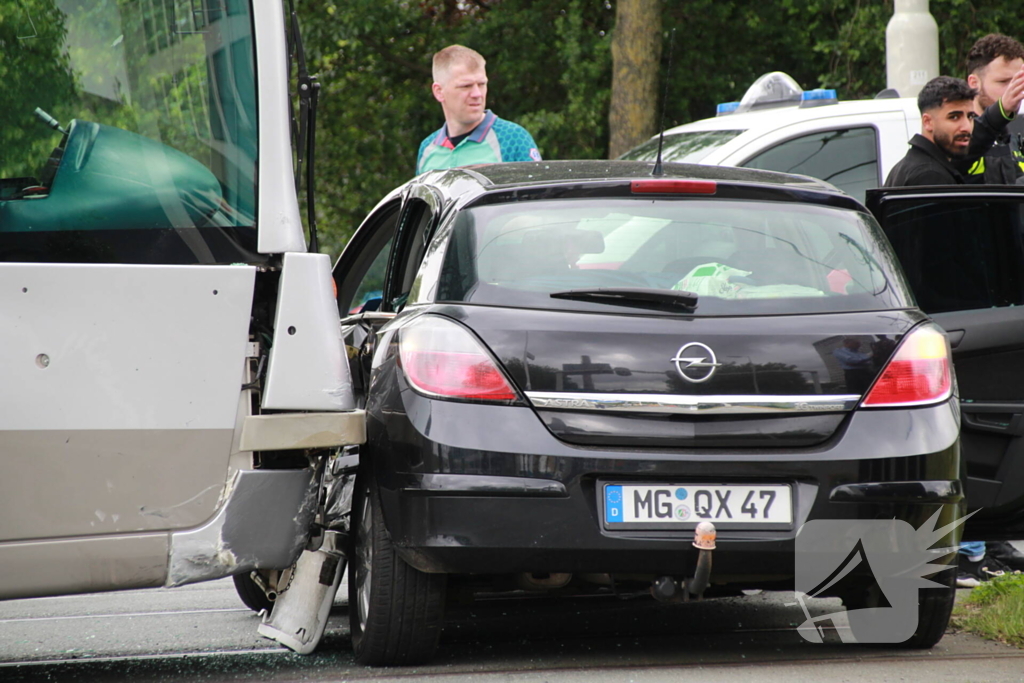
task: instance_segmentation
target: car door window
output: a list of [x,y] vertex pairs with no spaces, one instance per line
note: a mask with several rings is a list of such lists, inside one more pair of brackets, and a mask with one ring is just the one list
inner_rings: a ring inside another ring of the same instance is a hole
[[859,200],[864,201],[866,190],[879,186],[877,131],[872,126],[821,131],[788,140],[766,150],[741,165],[750,168],[806,175],[831,183]]
[[958,199],[913,204],[886,213],[885,229],[907,275],[920,307],[929,313],[997,308],[1024,305],[1024,263],[1021,206],[1017,201]]
[[388,258],[393,240],[389,239],[371,263],[363,278],[358,284],[352,301],[353,305],[349,312],[356,313],[379,309],[383,294],[383,290]]
[[435,216],[430,204],[419,198],[410,198],[404,210],[401,221],[400,247],[393,262],[389,285],[394,294],[393,304],[397,310],[409,300],[417,273],[425,255],[435,222]]
[[375,310],[389,310],[382,305],[387,268],[399,216],[400,201],[396,200],[380,208],[363,223],[369,230],[360,230],[349,243],[334,268],[334,277],[338,290],[338,303],[341,316]]

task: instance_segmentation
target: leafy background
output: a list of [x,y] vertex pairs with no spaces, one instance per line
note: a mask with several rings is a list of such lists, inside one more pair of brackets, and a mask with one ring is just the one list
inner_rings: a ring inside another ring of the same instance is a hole
[[[323,85],[318,137],[318,220],[325,237],[322,250],[337,254],[359,221],[383,194],[412,176],[418,143],[442,124],[441,110],[430,94],[430,55],[447,44],[460,43],[476,48],[488,58],[489,105],[497,113],[529,128],[546,158],[604,158],[607,153],[611,66],[610,38],[617,8],[614,0],[298,0],[307,49]],[[672,28],[678,29],[672,66],[667,64],[668,50],[662,49],[661,76],[671,78],[665,115],[668,126],[714,115],[716,103],[739,99],[748,85],[765,71],[780,70],[790,74],[805,88],[836,87],[842,99],[870,97],[885,88],[885,28],[893,12],[893,0],[778,0],[769,3],[746,0],[675,0],[662,2],[664,42]],[[1002,0],[932,0],[929,8],[939,25],[942,73],[962,75],[965,52],[978,37],[995,30],[1024,39],[1024,16],[1019,3]]]
[[[893,11],[893,0],[473,0],[295,0],[311,69],[322,83],[317,135],[317,214],[323,250],[337,256],[361,219],[389,190],[412,177],[419,142],[442,124],[441,110],[430,93],[430,58],[434,51],[454,42],[477,48],[488,59],[489,105],[501,116],[521,123],[532,132],[545,158],[605,158],[608,153],[608,116],[612,74],[611,38],[617,11],[635,3],[661,3],[663,47],[671,30],[678,29],[672,65],[667,64],[669,50],[662,48],[661,79],[670,79],[663,121],[670,126],[713,115],[716,103],[739,99],[749,84],[767,70],[789,72],[804,88],[834,87],[843,99],[870,97],[885,87],[884,31]],[[62,53],[63,32],[54,4],[96,4],[95,31],[103,33],[102,7],[125,0],[0,0],[0,77],[8,105],[32,102],[65,121],[65,103],[75,96],[75,85],[68,77],[68,56]],[[994,30],[1024,39],[1024,14],[1019,3],[1008,0],[930,0],[930,10],[940,26],[941,72],[962,76],[964,53],[977,38]],[[44,158],[52,145],[51,135],[44,142],[19,138],[24,127],[14,106],[0,106],[0,169],[11,159]],[[130,129],[147,128],[142,113],[126,106],[116,113]],[[29,30],[41,30],[32,51],[4,49]],[[27,27],[25,16],[55,17]]]

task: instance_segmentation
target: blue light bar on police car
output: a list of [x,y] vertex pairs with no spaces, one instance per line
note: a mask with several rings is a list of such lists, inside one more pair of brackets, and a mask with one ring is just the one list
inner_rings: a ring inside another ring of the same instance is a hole
[[716,116],[721,116],[729,114],[734,112],[738,107],[740,103],[737,101],[732,102],[718,103],[716,111]]
[[832,89],[815,89],[802,92],[800,107],[803,108],[834,104],[838,103],[836,90]]

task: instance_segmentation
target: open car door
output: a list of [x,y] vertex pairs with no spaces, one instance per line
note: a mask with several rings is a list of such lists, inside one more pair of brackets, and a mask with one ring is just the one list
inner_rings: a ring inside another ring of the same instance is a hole
[[419,296],[421,287],[417,277],[420,264],[431,255],[436,262],[443,254],[428,250],[428,244],[438,226],[442,208],[437,197],[427,188],[415,187],[406,193],[389,195],[371,213],[356,232],[334,266],[333,274],[337,288],[339,311],[342,321],[342,332],[348,352],[355,400],[361,408],[366,398],[370,373],[370,362],[374,351],[377,332],[395,316],[396,312]]
[[882,226],[900,260],[920,308],[947,331],[952,349],[962,411],[962,457],[965,464],[968,509],[981,510],[968,521],[964,538],[973,540],[1024,539],[1024,187],[961,186],[870,189],[866,204]]

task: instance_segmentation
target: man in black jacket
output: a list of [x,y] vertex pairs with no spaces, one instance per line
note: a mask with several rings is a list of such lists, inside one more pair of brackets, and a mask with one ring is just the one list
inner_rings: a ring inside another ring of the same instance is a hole
[[952,161],[967,159],[971,151],[970,147],[975,113],[973,102],[976,92],[966,81],[946,76],[940,76],[928,82],[918,95],[918,105],[922,118],[922,131],[910,140],[911,147],[906,156],[894,166],[885,182],[885,187],[964,184],[966,179]]

